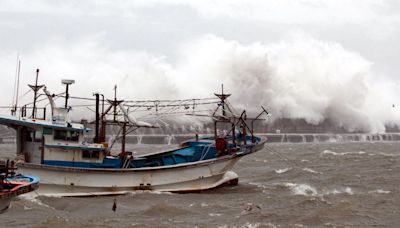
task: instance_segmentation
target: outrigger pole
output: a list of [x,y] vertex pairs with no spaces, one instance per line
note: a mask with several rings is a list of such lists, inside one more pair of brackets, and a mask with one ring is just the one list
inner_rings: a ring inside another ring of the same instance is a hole
[[[252,142],[256,141],[255,140],[254,133],[254,122],[258,120],[263,120],[258,118],[263,114],[269,114],[263,106],[262,108],[262,112],[254,118],[248,118],[247,115],[246,110],[243,111],[240,116],[239,116],[233,112],[226,100],[232,94],[225,94],[223,88],[222,84],[222,93],[220,94],[214,93],[220,100],[218,106],[211,116],[207,115],[197,115],[193,114],[193,116],[208,116],[213,118],[214,122],[214,137],[215,141],[219,140],[217,126],[218,122],[231,123],[231,128],[228,132],[223,138],[227,138],[231,133],[232,140],[232,144],[236,146],[236,127],[242,128],[242,134],[239,136],[245,146],[247,143],[247,139],[246,137],[247,133],[250,133]],[[222,115],[218,114],[217,113],[220,107],[222,107]],[[251,120],[251,129],[246,122],[246,121]],[[190,113],[186,115],[191,115]]]
[[[117,100],[117,87],[115,84],[114,88],[115,92],[114,93],[114,100],[107,99],[107,102],[111,105],[104,111],[104,95],[103,98],[103,110],[101,115],[99,115],[99,94],[95,94],[96,98],[96,132],[99,132],[98,123],[100,118],[102,123],[101,129],[99,134],[95,136],[94,140],[98,140],[104,143],[106,132],[106,124],[118,125],[122,126],[122,143],[121,141],[122,147],[122,154],[126,153],[125,152],[125,140],[126,134],[135,130],[140,127],[144,127],[155,128],[155,127],[147,123],[143,122],[139,122],[132,118],[128,116],[128,112],[124,108],[122,104],[125,100]],[[112,111],[111,115],[113,115],[113,120],[109,121],[106,120],[106,117],[110,111]],[[120,114],[119,115],[118,107],[122,113],[124,117],[123,121],[118,120],[117,118]],[[127,127],[134,127],[134,129],[128,132],[126,128]]]

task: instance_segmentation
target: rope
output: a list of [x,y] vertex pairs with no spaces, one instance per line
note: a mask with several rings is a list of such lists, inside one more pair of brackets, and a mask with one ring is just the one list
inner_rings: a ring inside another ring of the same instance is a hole
[[[267,149],[273,152],[273,154],[274,154],[284,162],[290,166],[291,166],[298,169],[303,170],[305,169],[292,160],[291,160],[287,157],[280,153],[274,149],[270,147],[266,146]],[[307,172],[304,172],[304,175],[311,179],[313,176]]]
[[[214,144],[210,144],[204,147],[203,146],[202,154],[202,158],[201,156],[200,161],[204,159],[208,153],[210,149],[213,145]],[[205,148],[206,150],[204,154],[204,152]]]

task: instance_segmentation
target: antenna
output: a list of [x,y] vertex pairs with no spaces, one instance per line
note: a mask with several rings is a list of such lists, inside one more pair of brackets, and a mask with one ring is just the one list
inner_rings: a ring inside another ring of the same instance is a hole
[[17,87],[15,103],[15,112],[18,106],[19,90],[20,76],[20,72],[21,62],[19,59],[18,63],[18,67],[17,80]]
[[19,90],[19,86],[20,70],[21,61],[19,59],[19,53],[17,56],[17,62],[16,73],[15,78],[14,85],[13,102],[12,100],[13,107],[11,109],[11,115],[14,116],[16,115],[18,99]]
[[62,84],[66,85],[66,89],[65,104],[65,108],[68,109],[68,105],[69,93],[69,85],[74,84],[75,82],[75,80],[65,79],[63,79],[62,82]]

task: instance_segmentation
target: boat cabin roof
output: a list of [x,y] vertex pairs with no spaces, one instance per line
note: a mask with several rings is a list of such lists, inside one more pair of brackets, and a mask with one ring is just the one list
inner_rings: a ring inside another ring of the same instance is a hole
[[32,128],[41,127],[45,127],[55,129],[57,129],[74,131],[78,131],[82,132],[85,131],[89,131],[92,129],[86,128],[85,128],[83,124],[74,123],[56,124],[46,120],[31,119],[22,117],[18,117],[10,116],[0,115],[0,124],[13,127],[14,126],[24,126]]

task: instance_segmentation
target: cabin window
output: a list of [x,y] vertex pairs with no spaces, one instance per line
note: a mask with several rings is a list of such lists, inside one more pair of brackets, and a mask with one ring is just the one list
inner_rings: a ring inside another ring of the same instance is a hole
[[83,150],[82,153],[82,158],[89,159],[99,159],[100,155],[100,152],[99,151]]
[[34,139],[35,142],[42,142],[42,139],[43,135],[41,131],[35,131],[34,136],[35,136]]
[[75,131],[68,131],[67,134],[67,140],[70,141],[78,141],[79,139],[79,132]]
[[55,128],[54,133],[54,139],[56,140],[73,141],[78,141],[79,139],[79,132],[75,131],[57,130]]
[[44,127],[43,130],[43,135],[52,135],[53,133],[53,129],[51,128]]
[[66,140],[66,131],[60,130],[55,130],[54,133],[55,131],[54,135],[54,139],[59,140]]

